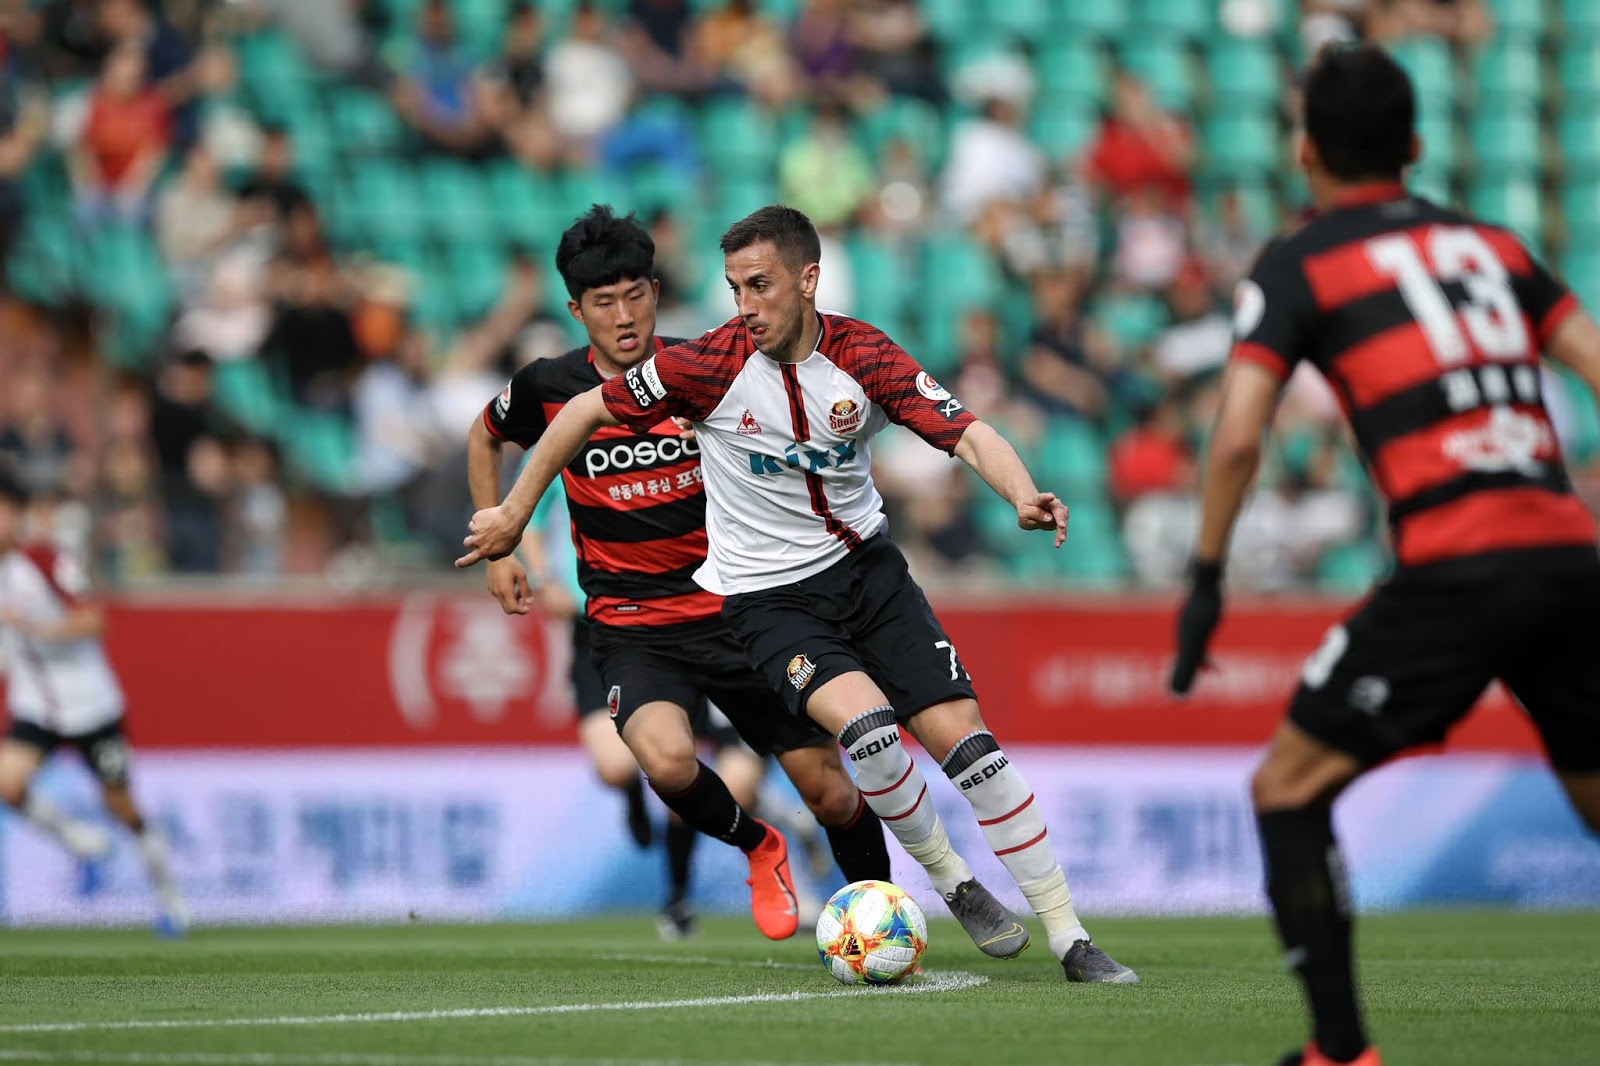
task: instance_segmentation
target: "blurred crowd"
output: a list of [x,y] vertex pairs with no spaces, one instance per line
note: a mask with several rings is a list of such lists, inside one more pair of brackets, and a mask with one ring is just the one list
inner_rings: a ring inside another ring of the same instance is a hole
[[[910,437],[890,435],[877,458],[897,531],[930,581],[1055,577],[1103,586],[1171,584],[1181,574],[1196,519],[1197,462],[1230,342],[1229,295],[1264,241],[1298,210],[1298,187],[1287,173],[1268,190],[1197,181],[1195,117],[1161,105],[1144,79],[1112,66],[1100,121],[1066,150],[1041,138],[1040,70],[1032,41],[953,59],[912,0],[513,2],[494,0],[60,0],[0,3],[0,252],[11,260],[0,359],[0,452],[53,504],[52,535],[79,541],[113,581],[221,571],[265,580],[300,571],[353,574],[447,566],[468,509],[463,462],[466,427],[514,369],[578,342],[544,242],[505,240],[499,259],[451,258],[452,281],[482,291],[470,314],[430,313],[438,279],[346,222],[376,205],[340,201],[307,155],[338,156],[345,146],[305,144],[292,109],[256,108],[240,89],[242,56],[267,34],[286,41],[319,81],[364,90],[398,129],[398,158],[520,171],[577,190],[570,207],[649,177],[670,192],[641,211],[657,239],[662,333],[695,334],[731,313],[717,275],[713,234],[769,192],[809,213],[825,236],[822,306],[865,316],[899,337],[977,413],[1001,425],[1085,519],[1093,564],[1040,571],[1015,563],[1013,543],[972,479]],[[1263,590],[1366,581],[1381,560],[1381,519],[1321,380],[1302,371],[1289,386],[1270,463],[1237,536],[1236,577]],[[51,202],[75,245],[126,235],[135,264],[121,286],[160,270],[168,281],[151,330],[109,352],[105,299],[88,285],[40,300],[37,262],[11,253]],[[1285,64],[1336,38],[1436,33],[1465,46],[1492,33],[1492,20],[1476,0],[1304,0]],[[1266,26],[1276,0],[1232,0],[1220,5],[1230,33]]]

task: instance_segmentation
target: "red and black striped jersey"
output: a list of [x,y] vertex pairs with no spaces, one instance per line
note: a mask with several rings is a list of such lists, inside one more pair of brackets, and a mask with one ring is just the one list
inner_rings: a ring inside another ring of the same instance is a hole
[[1473,572],[1586,555],[1593,561],[1596,523],[1571,488],[1540,390],[1539,357],[1543,342],[1578,304],[1512,233],[1407,194],[1398,183],[1368,186],[1298,230],[1269,244],[1236,294],[1234,359],[1254,363],[1285,379],[1299,360],[1309,361],[1325,375],[1344,411],[1372,477],[1387,502],[1396,562],[1403,567],[1442,566]]
[[[579,581],[587,597],[587,615],[593,622],[616,626],[656,626],[701,621],[718,617],[722,598],[702,590],[693,577],[706,558],[705,498],[699,448],[694,441],[684,441],[676,424],[664,418],[639,435],[621,426],[600,429],[562,474],[579,568]],[[531,448],[566,402],[604,382],[589,348],[578,348],[556,358],[532,362],[517,372],[500,395],[485,407],[482,418],[496,438]],[[656,337],[656,352],[681,340]]]

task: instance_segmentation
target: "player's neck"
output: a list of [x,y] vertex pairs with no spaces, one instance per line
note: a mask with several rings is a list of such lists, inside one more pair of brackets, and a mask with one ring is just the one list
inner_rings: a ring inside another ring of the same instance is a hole
[[1313,201],[1320,212],[1334,210],[1339,208],[1401,198],[1407,193],[1402,178],[1389,176],[1379,176],[1349,181],[1338,180],[1324,175],[1317,179],[1308,180]]
[[655,339],[653,334],[642,338],[641,350],[643,354],[640,359],[625,365],[615,362],[606,357],[600,349],[591,343],[592,364],[603,379],[608,380],[625,372],[633,366],[638,365],[655,352],[656,348]]
[[765,352],[769,357],[780,362],[796,363],[804,361],[815,351],[820,340],[821,330],[821,318],[813,307],[805,312],[804,324],[801,332],[792,345],[782,352]]

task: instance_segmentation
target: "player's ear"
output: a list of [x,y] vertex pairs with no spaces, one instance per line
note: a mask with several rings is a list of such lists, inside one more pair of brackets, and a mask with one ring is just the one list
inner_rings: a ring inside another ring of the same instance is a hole
[[820,275],[820,265],[816,263],[810,263],[805,266],[800,273],[800,285],[802,296],[807,299],[814,299],[816,293]]
[[1406,161],[1407,166],[1414,165],[1421,159],[1423,152],[1423,144],[1418,134],[1414,131],[1410,138]]
[[567,308],[570,314],[575,320],[581,324],[585,324],[584,317],[580,302],[570,298],[567,303]]
[[1315,146],[1303,128],[1296,132],[1295,137],[1294,148],[1296,165],[1303,171],[1309,172],[1316,168],[1319,162]]

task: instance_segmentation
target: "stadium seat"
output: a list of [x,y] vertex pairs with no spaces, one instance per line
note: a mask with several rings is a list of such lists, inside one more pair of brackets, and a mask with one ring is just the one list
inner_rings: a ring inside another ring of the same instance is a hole
[[341,154],[348,158],[351,154],[375,154],[393,151],[401,142],[405,134],[393,109],[381,95],[369,90],[337,86],[328,94],[328,106],[334,134],[337,138]]
[[992,30],[1007,35],[1020,42],[1038,41],[1046,36],[1051,22],[1051,10],[1054,0],[1005,0],[1004,3],[979,4],[985,24]]
[[1234,178],[1274,174],[1282,169],[1285,154],[1284,143],[1276,114],[1258,110],[1233,109],[1212,114],[1203,125],[1204,167],[1209,175]]
[[264,30],[242,37],[234,43],[234,53],[238,62],[240,81],[247,96],[255,101],[257,112],[274,121],[289,122],[297,113],[317,106],[314,90],[316,76],[300,50],[287,34],[274,30]]
[[414,175],[402,165],[384,160],[371,160],[357,165],[352,175],[346,207],[356,218],[361,229],[370,239],[380,241],[410,241],[420,239],[425,230],[426,220],[424,205]]
[[745,177],[772,172],[778,147],[776,125],[772,118],[751,101],[734,98],[720,98],[707,103],[701,113],[701,147],[703,156],[714,170],[722,174]]
[[1438,105],[1449,106],[1455,101],[1456,77],[1449,47],[1442,40],[1419,36],[1414,36],[1396,43],[1391,49],[1394,58],[1412,77],[1420,106]]
[[1143,293],[1107,293],[1095,302],[1091,313],[1095,324],[1124,349],[1132,350],[1150,343],[1167,323],[1168,314],[1165,305],[1154,297]]
[[1186,112],[1192,110],[1195,94],[1195,78],[1188,50],[1178,38],[1163,35],[1145,35],[1123,42],[1119,56],[1121,64],[1146,84],[1157,101],[1168,110]]
[[894,96],[872,111],[859,117],[856,127],[868,159],[875,162],[881,160],[886,146],[896,138],[905,139],[915,151],[922,165],[934,172],[942,163],[947,140],[944,117],[937,107],[924,100],[910,97]]
[[446,248],[444,259],[457,315],[468,322],[482,317],[492,308],[502,292],[505,278],[505,259],[497,248],[475,243],[453,243]]
[[21,296],[47,306],[59,305],[71,297],[76,283],[78,250],[73,229],[64,210],[54,212],[35,210],[25,215],[20,234],[7,262],[7,275],[12,289]]
[[880,320],[890,317],[900,318],[911,298],[915,275],[904,252],[888,242],[877,239],[866,233],[859,233],[849,238],[846,248],[856,289],[857,315],[887,330]]
[[222,360],[216,364],[213,379],[216,404],[223,413],[246,429],[259,435],[269,435],[284,415],[286,399],[264,364],[252,355],[247,357]]
[[[1563,32],[1568,39],[1582,35],[1600,36],[1600,7],[1591,0],[1561,0]],[[1514,3],[1518,0],[1500,0],[1505,3]]]
[[1134,0],[1134,24],[1141,30],[1177,34],[1198,39],[1210,34],[1215,24],[1216,0]]
[[1492,15],[1497,34],[1537,36],[1544,34],[1549,29],[1545,0],[1488,0],[1487,6]]
[[931,35],[942,42],[958,41],[971,35],[978,23],[972,0],[923,0],[917,5],[926,21]]
[[1099,496],[1105,491],[1107,444],[1092,425],[1079,419],[1067,417],[1051,418],[1041,441],[1038,456],[1038,480],[1061,486],[1058,490],[1069,501],[1086,495]]
[[1566,184],[1561,191],[1561,204],[1563,220],[1563,228],[1568,244],[1574,247],[1600,247],[1600,185],[1592,181],[1578,181]]
[[1564,108],[1568,114],[1581,110],[1592,110],[1600,98],[1600,37],[1581,37],[1565,41],[1558,56],[1557,80],[1563,94]]
[[1590,109],[1570,110],[1561,118],[1557,126],[1557,137],[1561,150],[1565,176],[1568,181],[1591,181],[1600,176],[1600,119]]
[[1075,160],[1082,154],[1094,137],[1101,120],[1100,111],[1092,105],[1048,102],[1043,106],[1036,106],[1029,119],[1029,135],[1051,160]]
[[1560,261],[1560,274],[1590,314],[1600,314],[1600,252],[1587,247],[1570,245]]
[[1458,164],[1455,123],[1446,115],[1434,113],[1418,114],[1417,131],[1422,147],[1421,162],[1430,168],[1449,171]]
[[1408,173],[1406,183],[1409,190],[1416,195],[1443,205],[1449,205],[1454,199],[1452,172],[1446,168],[1431,164],[1425,158],[1422,164],[1414,168]]
[[1508,227],[1537,248],[1542,243],[1543,220],[1541,194],[1538,182],[1533,177],[1521,175],[1505,176],[1488,175],[1478,177],[1473,183],[1468,196],[1467,206],[1471,212],[1487,221]]
[[492,165],[488,172],[488,188],[497,224],[507,236],[519,243],[542,249],[553,249],[567,223],[564,198],[555,180],[547,175],[536,173],[514,162],[504,161]]
[[1501,36],[1480,50],[1471,62],[1473,80],[1479,102],[1490,103],[1509,98],[1538,101],[1545,95],[1545,73],[1536,42],[1529,38]]
[[1105,102],[1108,82],[1105,58],[1091,37],[1069,36],[1042,44],[1036,62],[1041,101],[1035,105],[1035,111],[1046,101],[1075,102],[1080,105]]
[[1088,34],[1110,39],[1123,38],[1130,27],[1129,5],[1121,2],[1099,2],[1095,0],[1064,0],[1054,10],[1056,31],[1078,34]]
[[1341,545],[1330,550],[1318,561],[1317,572],[1318,584],[1327,591],[1349,594],[1365,591],[1382,575],[1386,565],[1385,556],[1376,545],[1368,541]]
[[420,191],[429,229],[437,238],[447,242],[485,242],[499,240],[504,222],[496,214],[481,171],[461,161],[445,158],[426,160],[420,167]]
[[1103,496],[1084,495],[1068,497],[1065,502],[1069,505],[1069,537],[1056,554],[1058,572],[1071,584],[1082,587],[1114,588],[1128,575],[1128,567],[1113,509]]
[[317,488],[337,494],[349,491],[355,451],[354,433],[348,422],[341,417],[330,413],[290,408],[280,420],[278,441],[290,470]]
[[1213,39],[1206,51],[1206,63],[1211,84],[1212,106],[1225,108],[1237,105],[1266,108],[1280,106],[1284,93],[1282,64],[1277,52],[1268,40],[1220,36]]
[[1470,134],[1476,167],[1481,171],[1524,174],[1536,171],[1543,160],[1538,114],[1530,104],[1506,104],[1501,106],[1477,110],[1470,122]]

